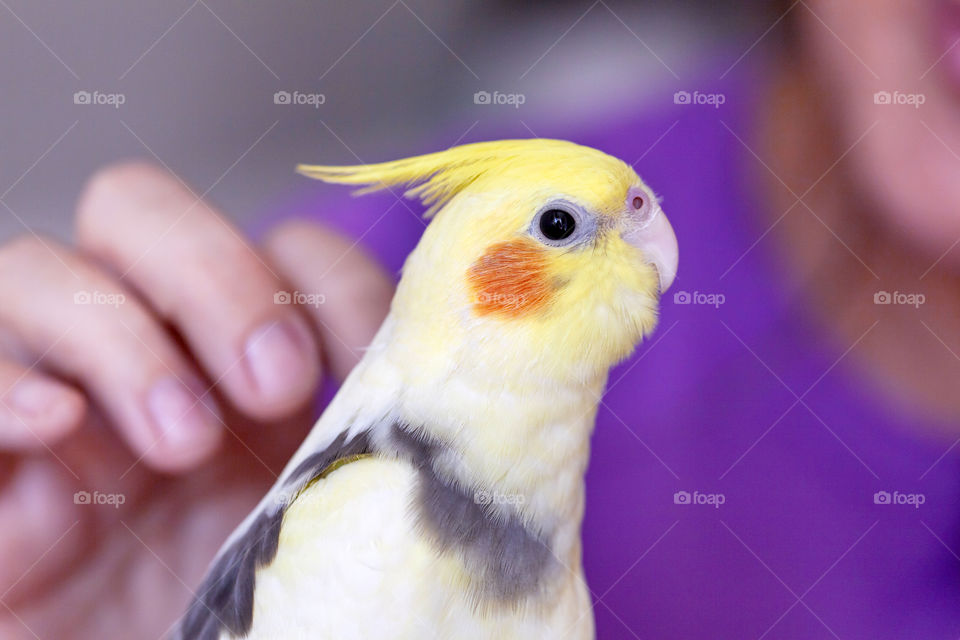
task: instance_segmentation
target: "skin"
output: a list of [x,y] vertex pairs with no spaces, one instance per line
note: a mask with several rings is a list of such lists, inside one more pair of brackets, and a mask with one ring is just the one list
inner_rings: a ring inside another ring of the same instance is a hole
[[[253,246],[209,204],[200,203],[177,178],[151,165],[125,164],[106,168],[91,178],[77,202],[75,246],[63,246],[47,238],[21,237],[0,247],[0,432],[0,638],[160,637],[187,603],[210,558],[233,527],[265,493],[310,426],[310,403],[322,374],[344,377],[388,310],[393,279],[347,240],[316,225],[292,221],[273,230],[260,246]],[[276,291],[323,292],[326,303],[317,307],[273,304]],[[124,495],[121,506],[75,504],[74,493],[81,490]],[[74,304],[77,290],[126,296],[120,304]],[[172,424],[157,426],[149,407],[174,414]],[[181,403],[159,396],[182,386],[189,395]],[[250,336],[270,349],[265,363]]]
[[[776,177],[761,168],[771,204],[767,224],[772,224],[797,200],[790,192],[800,195],[816,184],[803,199],[775,228],[776,253],[786,257],[787,274],[806,290],[814,311],[842,351],[856,343],[850,360],[906,410],[929,414],[950,424],[960,415],[960,400],[955,391],[960,373],[960,273],[960,219],[956,204],[960,199],[960,130],[958,46],[934,65],[960,34],[938,37],[944,3],[932,0],[910,3],[897,0],[810,1],[813,13],[798,7],[791,12],[798,39],[776,67],[761,135],[763,153]],[[923,306],[875,305],[872,298],[877,291],[920,293],[927,297]],[[926,101],[920,106],[874,104],[874,91],[922,93]]]

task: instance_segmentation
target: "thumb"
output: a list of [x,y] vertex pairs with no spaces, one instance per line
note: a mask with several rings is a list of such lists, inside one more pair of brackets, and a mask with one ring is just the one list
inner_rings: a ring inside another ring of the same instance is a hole
[[371,256],[356,243],[318,224],[298,220],[282,223],[270,232],[264,242],[264,251],[293,289],[283,301],[299,304],[312,318],[320,336],[328,366],[338,380],[342,380],[359,360],[387,313],[394,288],[394,280]]

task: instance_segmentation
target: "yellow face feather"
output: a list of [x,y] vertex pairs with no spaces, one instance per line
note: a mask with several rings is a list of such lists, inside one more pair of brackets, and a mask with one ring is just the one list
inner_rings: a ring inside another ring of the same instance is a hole
[[[667,224],[653,194],[628,164],[594,149],[559,140],[530,139],[474,143],[426,155],[377,164],[354,166],[299,166],[301,174],[329,182],[363,186],[362,193],[399,186],[406,188],[405,196],[421,199],[433,220],[404,266],[404,274],[392,307],[399,341],[407,335],[427,367],[432,357],[440,367],[449,358],[486,357],[485,368],[496,367],[509,379],[532,374],[566,380],[593,378],[630,353],[638,341],[655,326],[663,269],[675,269],[675,243],[672,267],[632,239],[659,216]],[[430,336],[430,353],[424,353],[422,333]]]

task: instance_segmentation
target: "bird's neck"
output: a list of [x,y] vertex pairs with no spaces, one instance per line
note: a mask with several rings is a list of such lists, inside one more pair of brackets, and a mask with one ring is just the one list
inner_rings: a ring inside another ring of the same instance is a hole
[[445,349],[405,340],[384,340],[364,358],[371,367],[394,371],[399,384],[399,417],[447,445],[452,454],[444,461],[444,471],[461,486],[485,492],[482,498],[518,514],[531,528],[549,535],[555,554],[572,568],[579,566],[580,532],[584,506],[584,477],[589,455],[589,440],[594,424],[599,400],[606,382],[606,373],[579,380],[561,379],[527,361],[523,366],[504,366],[504,360],[486,359],[474,350]]

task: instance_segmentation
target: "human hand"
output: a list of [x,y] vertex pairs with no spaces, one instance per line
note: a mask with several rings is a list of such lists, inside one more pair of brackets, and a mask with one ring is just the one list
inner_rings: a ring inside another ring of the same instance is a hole
[[[258,249],[173,175],[147,164],[122,164],[94,175],[78,202],[75,247],[28,234],[0,246],[0,638],[160,638],[184,608],[211,557],[226,536],[262,496],[309,428],[309,400],[315,396],[323,360],[332,375],[342,379],[387,313],[393,280],[350,242],[318,226],[302,222],[281,224]],[[320,296],[299,307],[281,293],[295,291]]]

